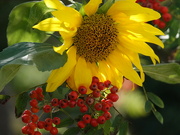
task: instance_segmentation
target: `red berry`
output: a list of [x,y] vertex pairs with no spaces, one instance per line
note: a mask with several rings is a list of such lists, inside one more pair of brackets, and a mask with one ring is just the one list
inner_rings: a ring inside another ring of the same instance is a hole
[[160,29],[164,29],[166,26],[165,22],[161,21],[160,21],[158,25],[158,26]]
[[98,85],[98,89],[100,90],[104,90],[105,88],[105,86],[103,82],[99,82]]
[[99,90],[94,90],[92,93],[93,97],[97,98],[101,96],[101,94]]
[[90,97],[88,97],[85,99],[87,104],[90,105],[94,103],[94,98]]
[[29,95],[31,98],[37,98],[38,96],[37,92],[34,90],[30,92]]
[[51,125],[52,125],[53,121],[51,118],[46,118],[45,121],[46,124]]
[[95,76],[93,76],[92,79],[92,83],[98,83],[99,82],[99,78]]
[[33,116],[32,114],[31,121],[35,123],[36,122],[38,121],[39,117],[38,116],[34,114]]
[[26,114],[30,116],[32,115],[32,112],[29,110],[24,110],[23,114],[21,115]]
[[53,135],[57,135],[58,133],[58,129],[56,127],[52,127],[50,131],[51,134]]
[[37,126],[35,123],[31,122],[29,124],[28,122],[28,126],[32,129],[35,130]]
[[41,87],[37,87],[35,90],[37,94],[42,94],[43,90]]
[[107,87],[107,88],[111,85],[111,81],[107,80],[104,82],[105,87]]
[[93,81],[89,87],[91,90],[97,90],[98,88],[98,87],[97,83],[94,82]]
[[53,127],[52,124],[47,124],[45,121],[44,129],[48,131],[50,131],[52,128]]
[[27,131],[29,127],[26,125],[27,126],[23,126],[21,130],[23,134],[27,134]]
[[88,93],[87,92],[87,88],[85,86],[81,86],[78,88],[78,92],[83,95],[84,94]]
[[103,116],[107,119],[105,120],[109,120],[112,116],[110,112],[104,112]]
[[158,10],[159,10],[161,6],[160,5],[159,3],[153,3],[153,9],[157,11]]
[[68,105],[68,100],[64,99],[63,99],[58,102],[60,103],[58,103],[61,108],[66,108]]
[[104,124],[106,122],[106,118],[103,116],[99,116],[97,120],[98,123],[100,124]]
[[68,104],[70,108],[71,107],[72,108],[76,106],[76,101],[74,100],[69,100]]
[[52,120],[55,125],[61,124],[60,123],[61,121],[59,117],[54,117],[53,120]]
[[45,122],[43,121],[39,121],[37,122],[37,126],[39,129],[43,129],[45,126]]
[[91,119],[91,116],[87,114],[85,114],[82,118],[85,123],[90,123]]
[[79,128],[85,128],[86,125],[84,121],[79,121],[77,124]]
[[105,99],[107,100],[102,101],[106,103],[111,107],[113,106],[113,101],[109,99]]
[[43,106],[43,110],[45,113],[49,113],[51,110],[51,106],[49,105],[45,105]]
[[39,102],[35,99],[31,99],[33,100],[30,100],[30,105],[33,107],[37,107],[38,103]]
[[85,105],[84,102],[84,100],[82,99],[78,99],[77,102],[77,106],[81,107]]
[[31,116],[27,115],[29,114],[25,114],[21,116],[22,122],[27,123],[29,123],[31,120]]
[[172,18],[171,14],[167,13],[166,13],[162,15],[162,17],[165,22],[169,22]]
[[51,105],[54,106],[58,106],[59,100],[57,98],[53,98],[51,101]]
[[100,111],[102,108],[102,104],[100,103],[96,103],[94,106],[94,108],[98,111]]
[[112,86],[114,87],[110,88],[111,93],[117,93],[118,92],[118,88],[116,86]]
[[152,22],[156,25],[158,25],[160,21],[159,19],[155,20]]
[[163,14],[168,12],[169,11],[167,7],[163,6],[160,8],[160,12]]
[[120,97],[116,94],[111,93],[109,94],[108,94],[107,98],[113,101],[114,102],[116,102],[119,98]]
[[98,124],[97,119],[93,118],[92,117],[90,124],[91,124],[91,126],[96,127],[100,124],[99,123]]
[[102,111],[104,112],[108,112],[110,109],[110,107],[107,103],[103,103],[105,104],[102,104]]
[[75,91],[71,91],[68,95],[69,99],[72,100],[76,100],[78,97],[78,93]]
[[88,111],[88,107],[85,105],[81,107],[80,106],[80,110],[83,114],[84,113]]
[[37,131],[36,132],[35,130],[34,135],[42,135],[41,132]]

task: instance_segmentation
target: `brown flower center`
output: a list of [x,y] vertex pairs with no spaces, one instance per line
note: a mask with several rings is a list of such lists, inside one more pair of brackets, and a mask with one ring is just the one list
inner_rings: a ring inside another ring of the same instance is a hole
[[84,57],[87,62],[97,62],[103,60],[105,60],[112,51],[116,48],[118,40],[117,39],[118,30],[117,30],[115,22],[110,16],[103,14],[95,14],[91,16],[85,16],[83,19],[81,26],[78,28],[76,36],[74,38],[74,45],[77,46],[77,54],[80,56]]

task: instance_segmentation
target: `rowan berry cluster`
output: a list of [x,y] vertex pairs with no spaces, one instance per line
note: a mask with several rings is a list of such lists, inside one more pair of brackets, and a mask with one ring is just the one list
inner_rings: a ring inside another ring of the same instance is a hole
[[[42,110],[41,117],[43,113],[53,113],[53,110],[60,111],[58,110],[63,109],[67,107],[73,108],[75,107],[79,107],[79,112],[82,113],[80,120],[77,121],[77,126],[81,128],[85,128],[88,124],[93,127],[97,127],[99,124],[103,124],[112,117],[110,112],[109,112],[112,106],[113,108],[113,102],[116,102],[119,98],[119,96],[115,93],[119,90],[118,89],[117,87],[112,85],[110,81],[108,80],[104,82],[100,82],[98,78],[94,76],[92,79],[92,82],[88,89],[84,86],[80,86],[77,91],[70,91],[64,99],[52,98],[50,101],[46,100],[43,94],[43,89],[39,87],[32,91],[31,91],[29,95],[31,99],[29,102],[30,106],[31,106],[30,110],[25,110],[21,116],[22,120],[22,121],[27,124],[22,128],[22,132],[23,134],[34,135],[41,135],[39,129],[44,129],[50,132],[51,134],[52,135],[56,135],[58,132],[58,128],[57,130],[56,125],[60,124],[61,120],[59,117],[49,118],[44,119],[46,120],[40,120],[40,117],[35,113],[40,113],[38,112]],[[90,94],[86,94],[88,90],[92,90]]]
[[59,117],[50,118],[46,118],[44,121],[40,120],[39,116],[35,113],[37,113],[41,110],[43,110],[43,113],[48,113],[52,111],[53,107],[55,107],[56,106],[55,101],[53,98],[50,104],[45,104],[42,106],[38,105],[43,99],[44,101],[43,89],[39,87],[38,86],[35,90],[31,91],[29,95],[31,99],[30,102],[29,101],[31,107],[29,111],[28,109],[24,111],[21,117],[23,122],[27,124],[23,127],[22,128],[22,132],[23,134],[34,135],[42,135],[42,133],[37,129],[44,129],[50,132],[51,134],[52,135],[56,135],[58,133],[58,129],[54,126],[60,124],[60,120],[61,121]]
[[152,23],[158,27],[158,28],[163,29],[166,27],[166,23],[170,21],[172,18],[171,13],[170,15],[168,7],[160,5],[162,4],[160,3],[166,0],[137,0],[136,2],[143,6],[143,7],[147,7],[153,9],[157,11],[161,14],[161,18],[153,21]]

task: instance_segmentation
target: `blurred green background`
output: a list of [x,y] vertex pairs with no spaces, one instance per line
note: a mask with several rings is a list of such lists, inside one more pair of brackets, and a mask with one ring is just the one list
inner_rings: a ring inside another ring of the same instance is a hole
[[[157,121],[153,114],[146,114],[143,109],[144,105],[144,97],[141,89],[138,89],[133,92],[125,93],[121,93],[122,98],[118,105],[121,112],[129,119],[130,123],[129,135],[180,135],[180,123],[179,125],[180,117],[180,84],[172,85],[163,83],[152,79],[146,76],[146,82],[144,83],[145,87],[148,91],[152,92],[161,97],[165,104],[165,109],[158,109],[159,113],[160,111],[164,118],[164,124],[162,125]],[[7,86],[5,88],[2,92],[2,94],[15,95],[21,91],[37,84],[43,83],[47,78],[49,74],[48,72],[43,73],[38,71],[35,67],[31,66],[25,66],[21,68],[18,74],[12,82]],[[5,105],[0,105],[0,135],[21,135],[21,128],[24,124],[22,123],[20,118],[16,119],[14,114],[15,98],[11,98]],[[0,45],[0,51],[2,51],[7,45],[6,31],[8,23],[8,16],[11,10],[17,5],[23,2],[27,2],[32,0],[1,0],[0,3],[0,38],[1,36]],[[166,62],[166,58],[163,57],[171,56],[170,52],[166,51],[165,53],[159,53],[160,57]]]

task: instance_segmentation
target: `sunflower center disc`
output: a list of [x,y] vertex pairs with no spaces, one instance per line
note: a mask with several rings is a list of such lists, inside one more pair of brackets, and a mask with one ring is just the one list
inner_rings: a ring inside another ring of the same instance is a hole
[[110,16],[103,14],[94,14],[96,15],[89,16],[85,16],[80,27],[78,28],[76,36],[74,38],[74,45],[77,46],[77,54],[80,56],[84,57],[87,62],[97,62],[103,60],[105,60],[112,51],[116,48],[117,44],[117,35],[118,31],[116,27],[114,26],[116,25],[112,18]]

